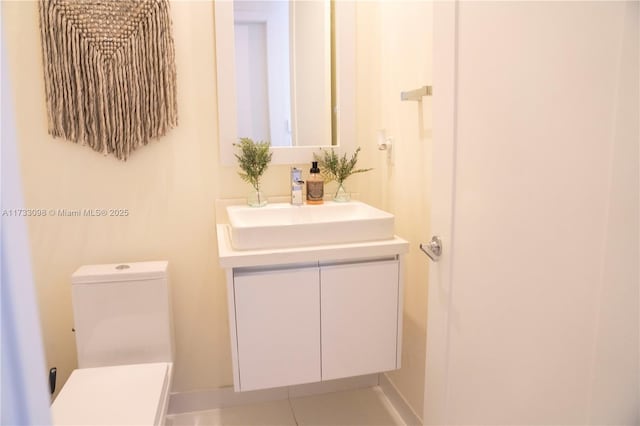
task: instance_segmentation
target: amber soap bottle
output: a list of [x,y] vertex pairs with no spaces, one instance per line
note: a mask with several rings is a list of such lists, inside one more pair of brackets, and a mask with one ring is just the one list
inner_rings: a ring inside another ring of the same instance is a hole
[[318,162],[314,161],[310,170],[310,175],[306,182],[307,196],[307,204],[323,204],[324,188],[324,180],[320,174],[320,170],[318,167]]

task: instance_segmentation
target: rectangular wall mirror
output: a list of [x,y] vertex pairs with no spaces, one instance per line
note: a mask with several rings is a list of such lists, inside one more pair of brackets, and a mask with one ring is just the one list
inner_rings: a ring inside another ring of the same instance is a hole
[[237,0],[215,2],[215,16],[219,135],[221,162],[226,165],[235,164],[234,145],[240,137],[249,137],[257,141],[268,141],[272,144],[273,164],[305,163],[311,161],[313,152],[332,147],[339,151],[355,149],[355,5],[351,2],[336,2],[325,0],[299,2],[280,0],[264,1]]

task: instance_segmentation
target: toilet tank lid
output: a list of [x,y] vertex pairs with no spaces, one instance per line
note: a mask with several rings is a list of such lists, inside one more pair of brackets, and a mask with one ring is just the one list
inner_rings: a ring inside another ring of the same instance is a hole
[[71,281],[73,285],[78,284],[101,283],[110,282],[143,280],[161,278],[167,275],[168,261],[149,261],[147,262],[119,263],[113,264],[86,265],[79,268],[72,274]]

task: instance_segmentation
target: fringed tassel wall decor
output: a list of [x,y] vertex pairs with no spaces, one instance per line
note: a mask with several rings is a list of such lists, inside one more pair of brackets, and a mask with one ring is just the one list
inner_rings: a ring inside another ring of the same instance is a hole
[[121,160],[126,160],[133,150],[154,138],[158,138],[177,125],[177,110],[175,57],[168,0],[41,0],[39,6],[43,53],[46,98],[48,113],[48,132],[55,137],[62,137],[71,141],[89,145],[92,149],[106,154],[111,153]]

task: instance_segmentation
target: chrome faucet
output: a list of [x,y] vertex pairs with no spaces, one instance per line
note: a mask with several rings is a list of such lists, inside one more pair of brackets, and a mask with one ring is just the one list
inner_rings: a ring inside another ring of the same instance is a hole
[[303,186],[304,182],[302,179],[302,170],[293,167],[291,170],[291,205],[303,205]]

